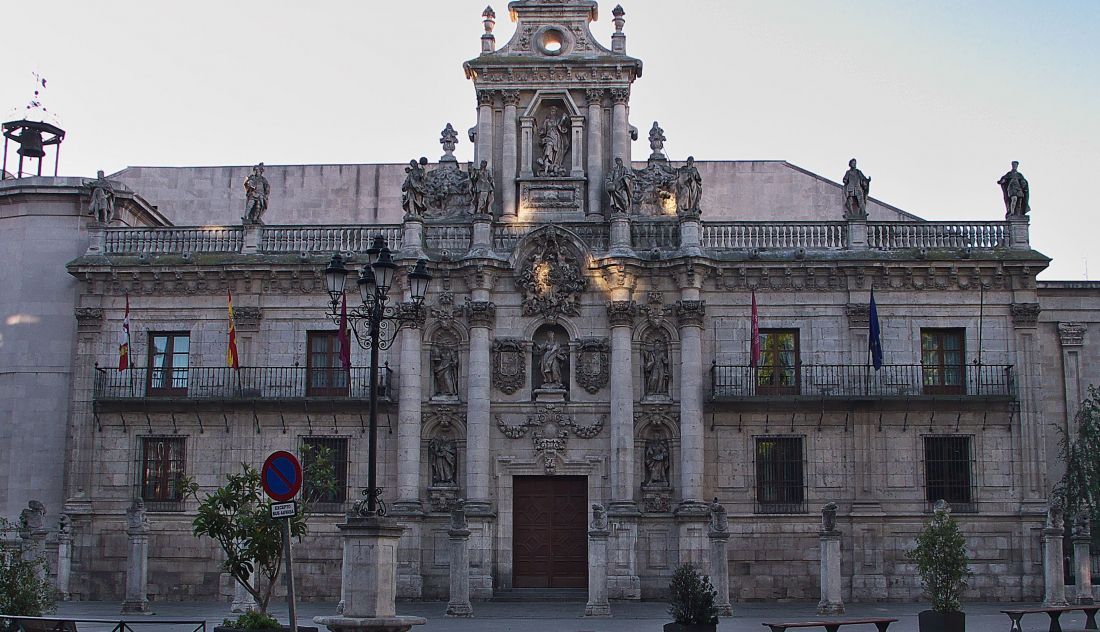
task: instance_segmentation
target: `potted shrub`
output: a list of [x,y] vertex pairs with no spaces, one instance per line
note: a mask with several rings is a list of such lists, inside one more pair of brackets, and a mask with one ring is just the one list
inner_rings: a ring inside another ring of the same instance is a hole
[[224,619],[222,625],[214,627],[214,632],[235,632],[239,631],[258,632],[279,632],[285,628],[273,617],[265,613],[257,611],[249,611],[242,614],[235,619]]
[[717,594],[708,577],[701,573],[692,563],[686,563],[676,570],[670,582],[669,614],[673,617],[675,622],[664,625],[664,632],[715,632],[718,621],[719,612],[715,604]]
[[907,557],[915,563],[924,588],[931,602],[932,609],[920,612],[918,622],[920,632],[965,632],[965,615],[960,609],[960,596],[970,574],[968,556],[965,549],[965,540],[945,501],[941,500],[936,503],[932,519],[918,535],[915,548],[906,553]]

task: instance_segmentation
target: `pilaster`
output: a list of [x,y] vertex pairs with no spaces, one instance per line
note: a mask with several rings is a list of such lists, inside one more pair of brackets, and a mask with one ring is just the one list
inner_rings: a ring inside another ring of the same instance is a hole
[[602,216],[604,179],[603,140],[603,122],[602,101],[604,90],[600,89],[588,89],[585,93],[588,107],[587,122],[588,141],[587,146],[588,197],[587,214]]
[[502,204],[502,216],[514,219],[517,213],[516,197],[517,153],[518,139],[517,135],[519,90],[505,90],[502,92],[504,107],[502,134],[502,163],[500,188]]
[[630,162],[630,133],[627,106],[630,92],[628,88],[613,88],[611,94],[613,103],[612,120],[613,133],[612,138],[612,158],[622,158],[624,163],[629,166]]
[[490,393],[490,329],[495,319],[495,304],[487,300],[474,300],[466,303],[465,308],[470,334],[469,342],[470,346],[468,367],[466,480],[467,506],[471,509],[489,509]]
[[477,90],[477,97],[479,108],[474,162],[479,165],[481,160],[487,161],[489,166],[493,166],[493,114],[494,90]]
[[[701,503],[704,497],[703,482],[703,467],[705,460],[703,414],[702,328],[705,314],[705,302],[696,298],[686,298],[677,302],[676,313],[680,329],[681,353],[680,394],[680,444],[681,504]],[[685,291],[684,296],[698,296],[698,291]]]
[[1063,429],[1072,437],[1076,432],[1076,416],[1080,403],[1084,398],[1084,385],[1082,379],[1082,359],[1081,354],[1087,327],[1084,323],[1065,322],[1057,324],[1061,351],[1064,389],[1064,402],[1065,416]]

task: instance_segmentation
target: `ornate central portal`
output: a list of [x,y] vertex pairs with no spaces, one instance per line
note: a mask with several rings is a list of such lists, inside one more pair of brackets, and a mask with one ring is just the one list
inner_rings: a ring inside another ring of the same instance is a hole
[[514,480],[514,573],[513,584],[515,588],[587,588],[587,479],[582,476],[516,476]]

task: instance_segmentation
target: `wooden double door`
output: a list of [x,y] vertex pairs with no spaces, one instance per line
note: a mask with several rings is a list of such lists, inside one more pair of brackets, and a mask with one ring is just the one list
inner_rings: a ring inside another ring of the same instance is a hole
[[516,476],[514,480],[513,584],[514,588],[587,588],[587,479],[582,476]]

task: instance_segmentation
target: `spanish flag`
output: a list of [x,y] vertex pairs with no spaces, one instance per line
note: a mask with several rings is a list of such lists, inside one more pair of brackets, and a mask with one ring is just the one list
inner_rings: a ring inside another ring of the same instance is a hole
[[129,317],[130,307],[127,293],[125,298],[126,302],[124,318],[120,332],[119,345],[119,356],[118,371],[124,371],[129,367],[130,335],[130,322]]
[[236,344],[235,319],[231,290],[228,293],[228,320],[229,324],[228,335],[227,364],[230,367],[239,370],[239,363],[238,352]]

